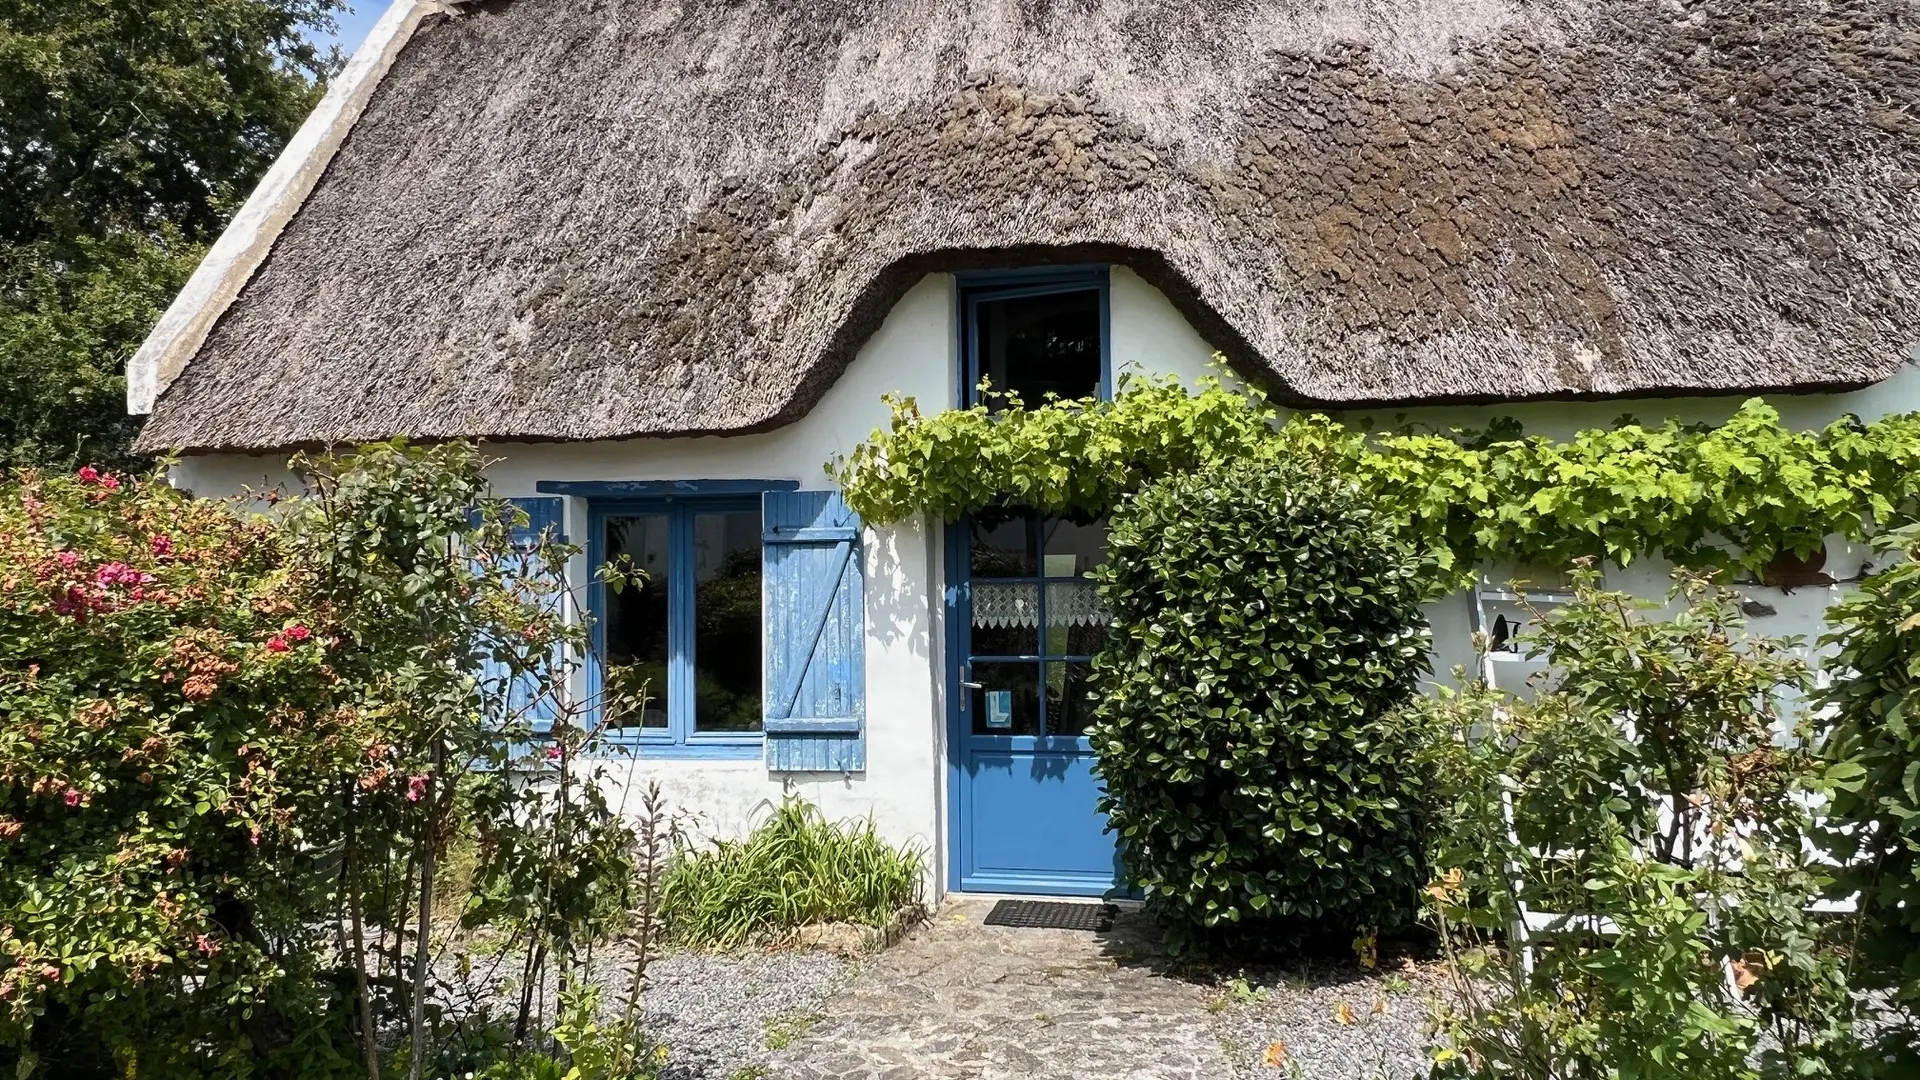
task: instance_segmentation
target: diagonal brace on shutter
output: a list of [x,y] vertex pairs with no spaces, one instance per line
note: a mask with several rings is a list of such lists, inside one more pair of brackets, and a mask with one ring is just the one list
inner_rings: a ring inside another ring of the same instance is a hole
[[[830,618],[833,606],[838,598],[838,592],[828,593],[827,602],[821,608],[808,637],[808,646],[803,655],[805,660],[788,673],[786,686],[782,688],[779,707],[770,721],[783,720],[790,717],[808,671],[817,653],[822,633]],[[851,539],[841,539],[836,546],[835,568],[829,579],[837,582],[843,579],[854,548]],[[802,730],[841,730],[818,723],[809,723]],[[841,724],[841,721],[826,721],[831,724]],[[854,730],[849,724],[845,729]]]

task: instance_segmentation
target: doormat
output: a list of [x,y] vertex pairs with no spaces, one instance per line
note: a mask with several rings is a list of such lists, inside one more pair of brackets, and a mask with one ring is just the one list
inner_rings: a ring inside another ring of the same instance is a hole
[[1115,905],[1021,900],[1000,900],[983,920],[986,925],[1026,928],[1058,929],[1091,932],[1104,932],[1111,929],[1118,909]]

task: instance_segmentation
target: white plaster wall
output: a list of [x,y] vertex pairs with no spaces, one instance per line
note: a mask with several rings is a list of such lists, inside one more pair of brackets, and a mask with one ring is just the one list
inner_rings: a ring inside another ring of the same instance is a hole
[[[946,729],[940,641],[942,530],[915,525],[866,530],[867,585],[868,770],[857,777],[771,778],[759,761],[617,760],[608,763],[617,787],[658,778],[673,808],[690,815],[697,833],[738,836],[787,790],[788,783],[836,817],[871,816],[890,840],[921,845],[929,854],[931,889],[946,881]],[[747,436],[567,444],[493,444],[492,480],[502,496],[533,495],[540,480],[791,479],[810,489],[828,486],[824,462],[847,452],[888,420],[882,393],[912,394],[929,411],[953,404],[957,382],[954,282],[936,274],[910,290],[817,407],[799,422],[774,432]],[[1210,372],[1214,350],[1159,291],[1123,267],[1111,273],[1112,358],[1115,374],[1176,374],[1189,384]],[[1563,437],[1582,427],[1605,425],[1625,411],[1651,423],[1672,415],[1691,422],[1725,419],[1742,397],[1407,409],[1357,415],[1383,425],[1483,425],[1494,416],[1516,416],[1532,431]],[[1849,411],[1870,417],[1920,408],[1920,372],[1910,368],[1885,384],[1851,394],[1770,397],[1794,427],[1817,427]],[[176,468],[176,482],[203,494],[220,495],[287,482],[283,457],[189,457]],[[1784,592],[1750,586],[1745,591],[1779,610],[1753,624],[1760,633],[1817,637],[1839,587]],[[1468,597],[1464,594],[1432,606],[1436,675],[1472,662]],[[1652,597],[1665,595],[1668,566],[1651,560],[1609,572],[1609,585]],[[1828,568],[1835,576],[1852,577],[1864,554],[1835,545]],[[569,499],[568,527],[574,537],[586,535],[585,502]],[[588,570],[580,559],[574,585],[584,587]]]
[[1221,373],[1212,368],[1216,351],[1187,321],[1164,294],[1126,267],[1113,267],[1110,276],[1110,359],[1116,381],[1127,375],[1177,375],[1191,387],[1204,375]]

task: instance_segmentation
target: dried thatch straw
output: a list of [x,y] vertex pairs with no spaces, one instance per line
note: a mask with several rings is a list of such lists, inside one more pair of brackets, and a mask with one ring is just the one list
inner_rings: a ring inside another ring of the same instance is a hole
[[268,260],[155,408],[143,448],[252,449],[393,435],[576,439],[761,430],[793,421],[815,402],[905,289],[930,270],[1100,259],[1130,265],[1163,290],[1241,369],[1292,401],[1335,404],[1854,386],[1890,375],[1920,324],[1920,20],[1909,0],[492,0],[425,21]]

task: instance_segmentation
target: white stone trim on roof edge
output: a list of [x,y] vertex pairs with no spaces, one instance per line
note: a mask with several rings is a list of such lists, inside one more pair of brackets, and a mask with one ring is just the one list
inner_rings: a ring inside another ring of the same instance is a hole
[[128,412],[133,415],[149,414],[157,397],[174,381],[266,257],[285,226],[312,191],[397,56],[426,15],[449,11],[455,4],[438,0],[394,0],[227,227],[128,363],[126,372]]

